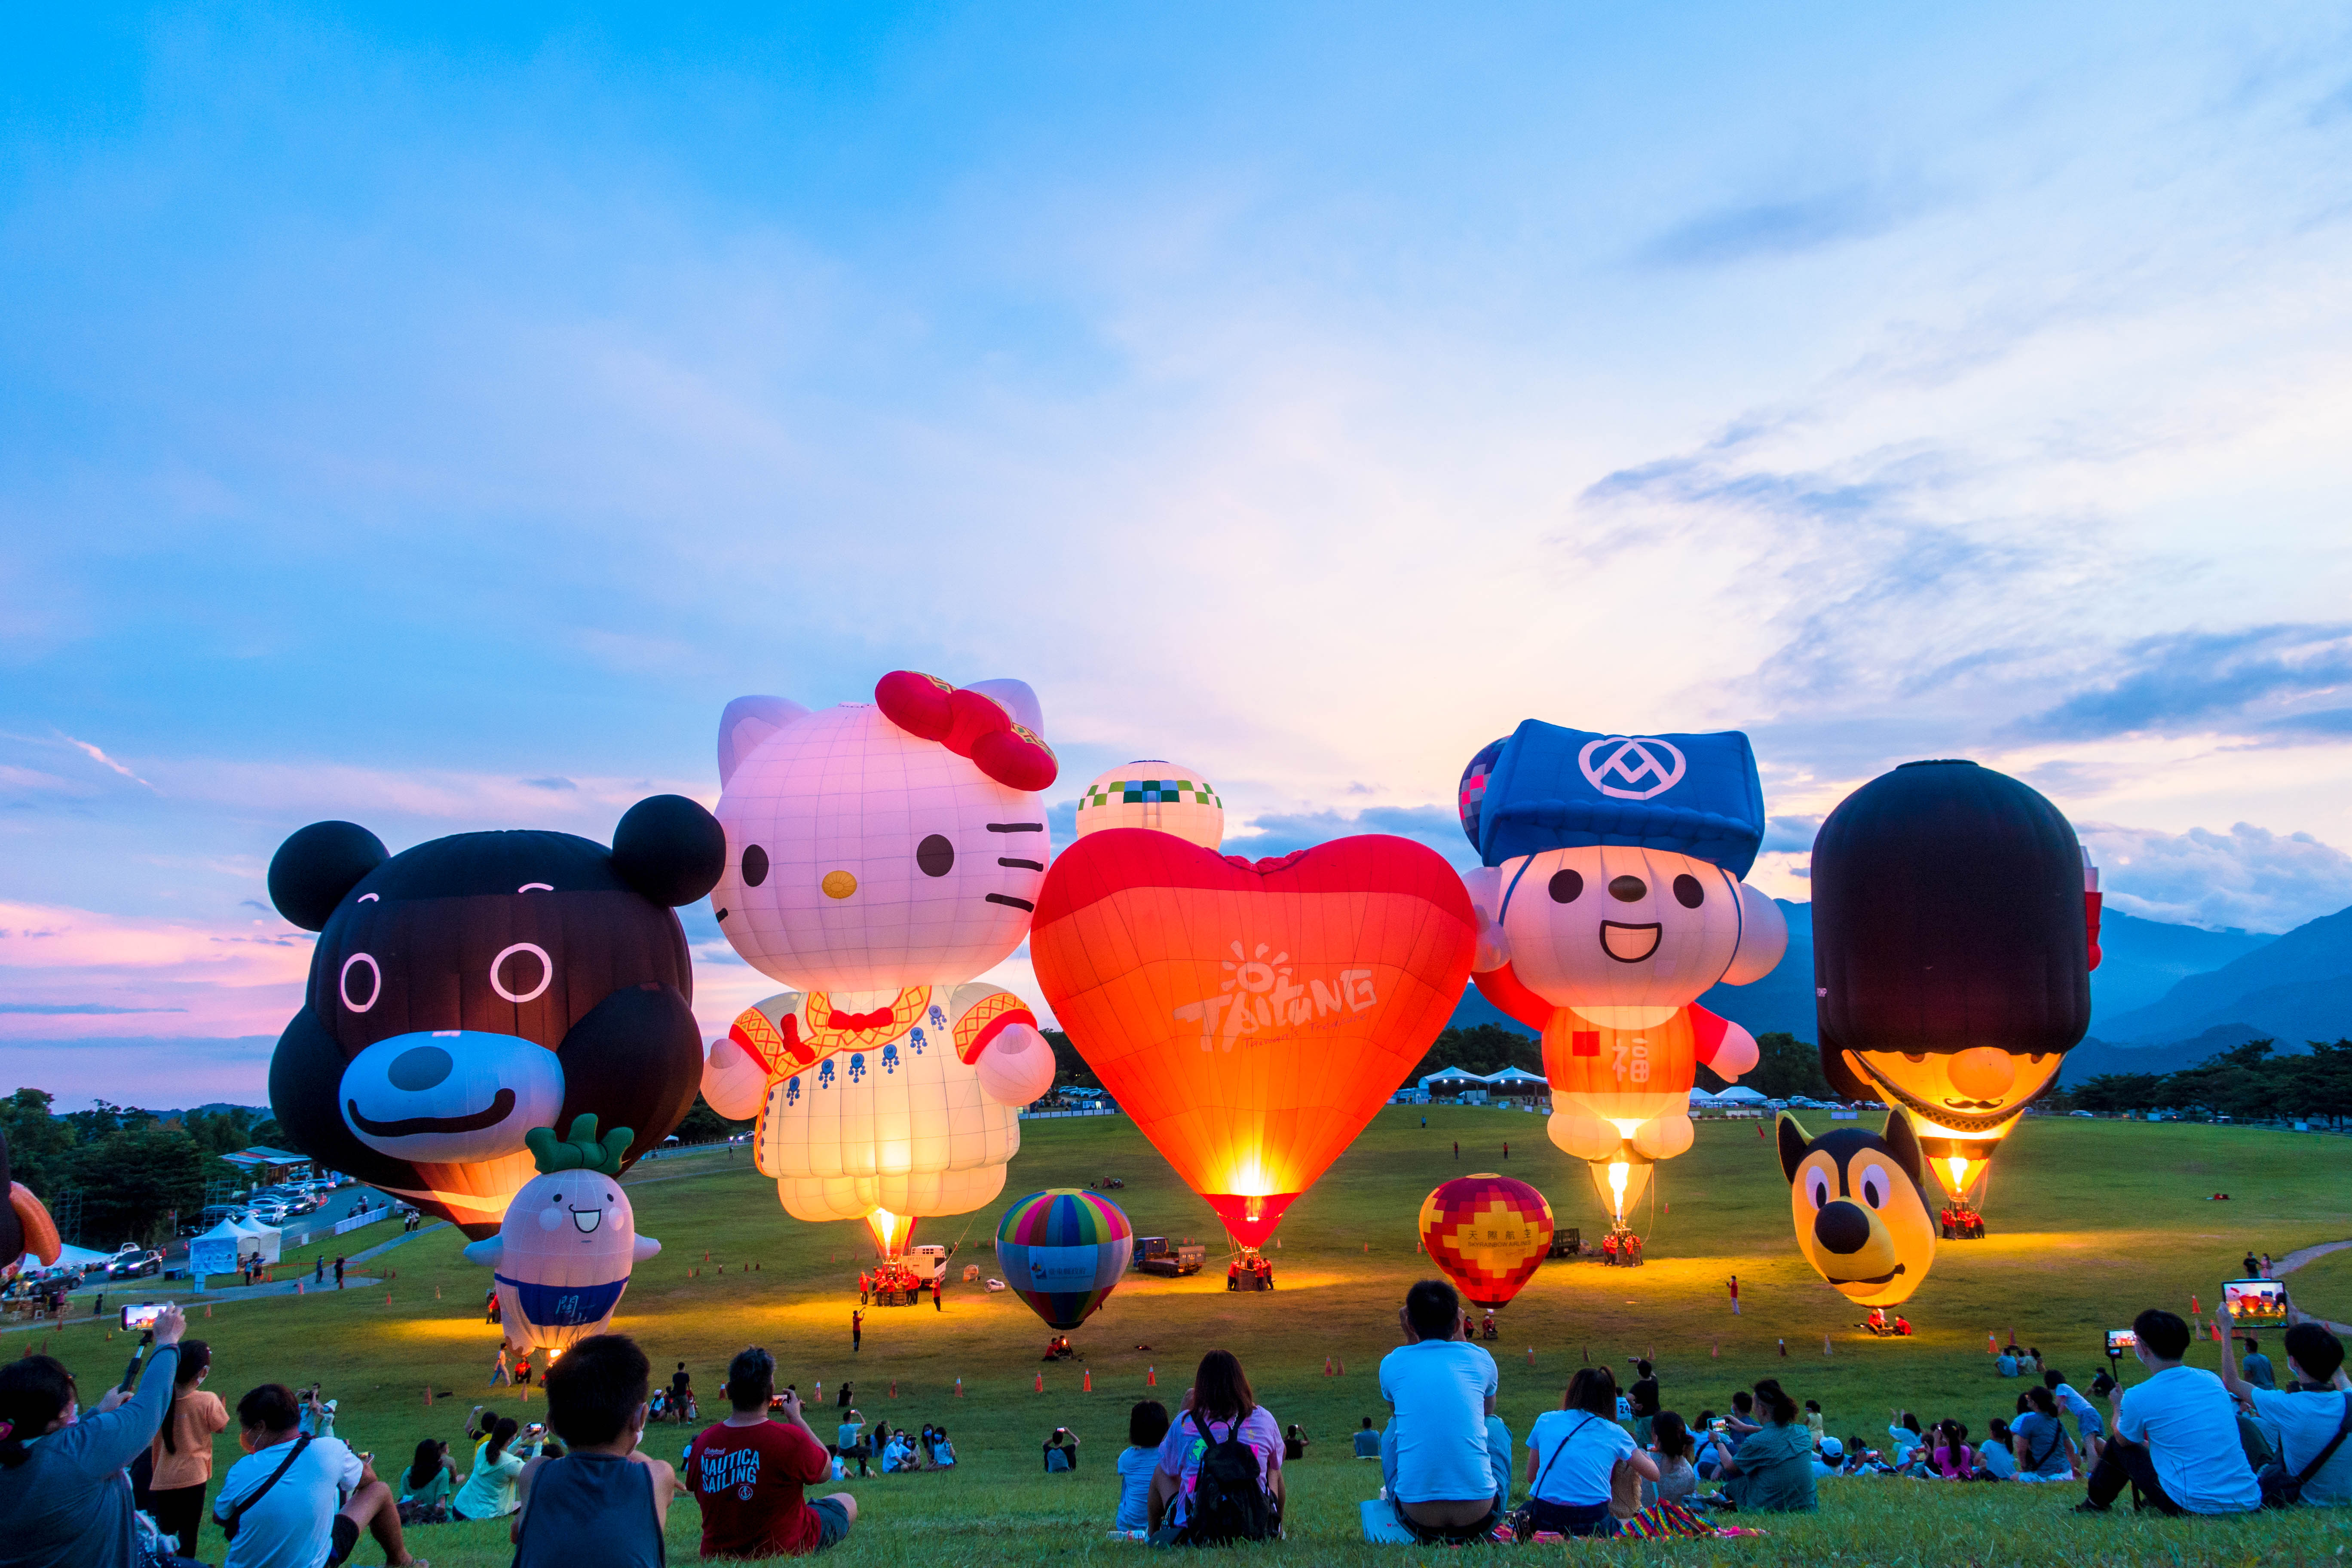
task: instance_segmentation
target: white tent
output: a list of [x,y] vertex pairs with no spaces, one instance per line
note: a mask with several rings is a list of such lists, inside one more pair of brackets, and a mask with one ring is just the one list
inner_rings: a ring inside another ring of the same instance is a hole
[[1486,1077],[1486,1082],[1492,1088],[1507,1091],[1528,1089],[1544,1089],[1549,1087],[1548,1080],[1543,1075],[1533,1073],[1513,1067],[1507,1067]]
[[1766,1097],[1757,1090],[1744,1086],[1735,1085],[1727,1088],[1714,1097],[1716,1103],[1722,1104],[1759,1105],[1766,1102]]
[[[61,1268],[73,1268],[103,1264],[108,1261],[109,1255],[61,1242],[59,1258],[55,1267]],[[20,1261],[20,1268],[26,1273],[37,1272],[48,1266],[28,1252]]]
[[1718,1105],[1724,1102],[1716,1096],[1702,1088],[1695,1087],[1689,1091],[1688,1100],[1689,1105],[1694,1108]]
[[277,1262],[280,1258],[281,1232],[278,1229],[249,1219],[242,1221],[226,1221],[244,1239],[244,1254],[249,1256],[257,1253],[264,1262]]
[[191,1239],[189,1249],[190,1267],[193,1276],[237,1272],[239,1258],[250,1251],[250,1237],[225,1219],[211,1229]]
[[1485,1076],[1454,1067],[1421,1078],[1419,1087],[1425,1090],[1437,1090],[1440,1085],[1450,1086],[1444,1092],[1451,1092],[1456,1089],[1465,1087],[1486,1088],[1489,1082]]

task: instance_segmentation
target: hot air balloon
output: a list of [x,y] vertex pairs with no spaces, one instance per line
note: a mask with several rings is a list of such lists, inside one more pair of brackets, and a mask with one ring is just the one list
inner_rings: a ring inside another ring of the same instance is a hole
[[1555,1228],[1549,1205],[1538,1190],[1523,1182],[1486,1172],[1448,1181],[1431,1192],[1420,1206],[1419,1235],[1429,1256],[1467,1300],[1489,1310],[1503,1307],[1517,1294],[1548,1256]]
[[1066,1331],[1076,1328],[1102,1306],[1133,1259],[1133,1229],[1126,1215],[1110,1201],[1084,1189],[1056,1188],[1033,1194],[1017,1201],[1001,1221],[997,1234],[997,1257],[1008,1288],[1026,1302],[1050,1328]]
[[40,1199],[21,1184],[12,1181],[5,1131],[0,1133],[0,1193],[7,1200],[0,1205],[0,1282],[12,1278],[18,1272],[26,1257],[30,1256],[45,1266],[54,1266],[61,1255],[61,1241],[53,1221]]
[[996,1197],[1020,1141],[1017,1110],[1051,1089],[1055,1060],[1027,1003],[977,977],[1012,954],[1025,936],[1050,847],[1042,791],[1056,773],[1033,693],[1018,680],[957,689],[931,677],[900,670],[881,679],[873,705],[845,704],[816,713],[778,698],[740,698],[722,715],[719,748],[728,864],[711,899],[719,925],[737,952],[764,974],[794,986],[746,1009],[710,1050],[703,1071],[703,1096],[723,1117],[756,1117],[755,1158],[789,1215],[805,1220],[866,1218],[886,1261],[896,1261],[919,1216],[971,1213]]
[[1744,734],[1601,735],[1530,721],[1475,756],[1461,782],[1461,820],[1484,865],[1465,878],[1482,921],[1475,983],[1507,1014],[1540,1031],[1554,1109],[1548,1130],[1559,1147],[1585,1161],[1618,1229],[1650,1179],[1652,1163],[1685,1152],[1694,1139],[1687,1101],[1697,1065],[1734,1079],[1758,1061],[1756,1043],[1744,1028],[1691,1004],[1717,981],[1745,984],[1769,972],[1786,949],[1786,924],[1776,905],[1742,881],[1760,846],[1764,822],[1759,778]]
[[704,896],[718,877],[725,838],[709,811],[679,795],[656,795],[634,805],[616,826],[613,849],[560,832],[482,832],[436,839],[394,855],[368,830],[345,821],[312,824],[285,840],[268,868],[270,900],[291,924],[319,932],[304,1006],[283,1033],[270,1064],[270,1102],[290,1142],[315,1160],[451,1219],[475,1237],[492,1234],[510,1198],[533,1174],[525,1132],[588,1113],[636,1129],[628,1161],[658,1145],[693,1105],[701,1048],[687,940],[672,908]]
[[599,1141],[595,1116],[585,1113],[572,1124],[571,1140],[559,1142],[551,1129],[530,1129],[528,1141],[540,1173],[514,1195],[496,1235],[463,1248],[467,1260],[492,1268],[506,1340],[520,1353],[543,1347],[559,1352],[581,1340],[604,1331],[628,1283],[633,1266],[659,1253],[660,1243],[635,1231],[634,1211],[619,1180],[633,1133],[618,1127]]
[[1815,842],[1811,870],[1819,1040],[1824,1073],[1843,1095],[1879,1100],[1912,1120],[1926,1163],[1950,1197],[1942,1219],[1946,1236],[1969,1238],[1983,1234],[1978,1206],[1990,1158],[2028,1104],[2058,1077],[2064,1053],[2084,1037],[2090,1018],[2089,973],[2097,965],[2098,876],[2063,813],[2030,785],[1965,760],[1909,763],[1860,787],[1827,817]]
[[1198,770],[1163,760],[1133,761],[1094,780],[1080,795],[1076,820],[1076,837],[1110,827],[1134,827],[1167,832],[1206,849],[1217,850],[1223,838],[1223,801]]
[[1243,1248],[1262,1247],[1289,1205],[1318,1178],[1418,1061],[1457,1005],[1468,971],[1475,927],[1458,878],[1435,852],[1402,838],[1363,835],[1257,863],[1219,856],[1163,832],[1114,827],[1079,838],[1055,860],[1040,893],[1030,950],[1040,987],[1091,1068],[1182,1179],[1213,1206]]
[[1778,1120],[1778,1148],[1782,1169],[1790,1184],[1793,1225],[1800,1252],[1833,1289],[1858,1303],[1880,1308],[1906,1300],[1925,1279],[1934,1261],[1937,1231],[1926,1205],[1920,1146],[1902,1111],[1891,1112],[1883,1135],[1859,1128],[1839,1128],[1815,1139],[1785,1112]]

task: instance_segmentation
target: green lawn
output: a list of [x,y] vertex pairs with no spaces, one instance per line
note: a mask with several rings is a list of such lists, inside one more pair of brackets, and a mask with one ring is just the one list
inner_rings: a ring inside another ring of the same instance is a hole
[[[1272,1296],[1228,1294],[1218,1271],[1179,1282],[1134,1276],[1076,1338],[1096,1385],[1083,1394],[1078,1366],[1047,1368],[1045,1394],[1033,1390],[1045,1330],[1013,1296],[952,1288],[945,1307],[870,1312],[864,1352],[852,1358],[847,1331],[863,1226],[793,1223],[740,1152],[645,1166],[630,1182],[642,1229],[668,1249],[638,1272],[616,1326],[640,1338],[662,1373],[684,1359],[709,1403],[735,1349],[763,1342],[805,1394],[854,1375],[866,1417],[948,1426],[965,1462],[957,1472],[855,1482],[865,1514],[842,1560],[1020,1563],[1139,1551],[1104,1537],[1116,1489],[1109,1468],[1150,1367],[1171,1408],[1202,1351],[1233,1348],[1279,1421],[1301,1423],[1321,1446],[1293,1471],[1289,1555],[1314,1563],[1436,1555],[1359,1544],[1354,1504],[1378,1488],[1372,1468],[1344,1458],[1347,1433],[1381,1408],[1375,1378],[1405,1285],[1422,1274],[1412,1227],[1419,1200],[1438,1180],[1495,1168],[1535,1182],[1563,1224],[1596,1227],[1601,1217],[1584,1171],[1549,1145],[1539,1117],[1496,1110],[1387,1110],[1284,1222]],[[1704,1123],[1691,1153],[1664,1167],[1645,1268],[1549,1263],[1503,1316],[1501,1414],[1519,1435],[1582,1361],[1654,1357],[1670,1405],[1690,1416],[1768,1373],[1823,1405],[1832,1433],[1880,1434],[1894,1405],[1965,1420],[1974,1435],[2013,1405],[2019,1385],[1992,1376],[1985,1336],[2011,1329],[2083,1382],[2098,1367],[2100,1331],[2147,1305],[2209,1307],[2247,1247],[2273,1254],[2352,1234],[2343,1142],[2251,1129],[2036,1120],[2013,1135],[1994,1171],[1989,1241],[1944,1246],[1931,1278],[1906,1309],[1921,1331],[1913,1342],[1874,1342],[1851,1327],[1859,1313],[1817,1280],[1795,1253],[1777,1157],[1752,1123]],[[386,1288],[222,1305],[195,1330],[215,1345],[214,1389],[231,1400],[256,1382],[320,1380],[342,1401],[341,1433],[394,1465],[425,1435],[457,1438],[469,1405],[487,1396],[521,1415],[519,1394],[481,1388],[497,1340],[478,1312],[487,1274],[457,1258],[457,1235],[443,1229],[366,1266],[397,1272]],[[1858,1479],[1828,1484],[1819,1517],[1765,1521],[1769,1539],[1677,1545],[1675,1552],[1758,1562],[2235,1562],[2331,1560],[2351,1538],[2325,1512],[2208,1524],[2063,1518],[2080,1488],[1954,1487]],[[1029,1122],[1006,1194],[1123,1176],[1121,1201],[1141,1234],[1218,1237],[1217,1223],[1122,1118]],[[442,1564],[506,1563],[503,1529],[457,1526],[417,1531],[416,1550]],[[87,1323],[47,1337],[91,1388],[118,1376],[127,1345]],[[2338,1254],[2297,1281],[2312,1310],[2352,1319],[2352,1256]],[[964,1242],[957,1261],[993,1267],[987,1245],[1002,1205],[986,1215],[929,1223],[918,1239]],[[1034,1447],[1056,1424],[1071,1426],[1087,1444],[1076,1476],[1039,1476]],[[689,1502],[671,1519],[672,1553],[690,1556],[698,1526]],[[675,1459],[685,1434],[667,1426],[647,1447]],[[1738,1273],[1746,1313],[1731,1317],[1722,1285]],[[395,1234],[373,1226],[345,1240],[356,1249]]]

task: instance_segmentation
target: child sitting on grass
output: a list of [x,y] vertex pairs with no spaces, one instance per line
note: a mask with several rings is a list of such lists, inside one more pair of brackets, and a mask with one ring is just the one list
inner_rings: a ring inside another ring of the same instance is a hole
[[1158,1451],[1171,1426],[1170,1417],[1163,1405],[1155,1399],[1137,1403],[1130,1410],[1129,1447],[1117,1458],[1116,1465],[1121,1489],[1113,1528],[1122,1532],[1139,1532],[1149,1529],[1149,1504],[1152,1476],[1159,1458]]

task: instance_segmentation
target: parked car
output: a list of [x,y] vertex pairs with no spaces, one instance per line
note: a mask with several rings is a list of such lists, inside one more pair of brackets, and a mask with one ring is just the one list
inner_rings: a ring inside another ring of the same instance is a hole
[[162,1253],[150,1249],[133,1249],[119,1253],[106,1263],[105,1275],[109,1279],[147,1277],[161,1274],[163,1268]]
[[2068,1113],[2072,1118],[2095,1119],[2093,1113],[2087,1110],[2076,1110]]

